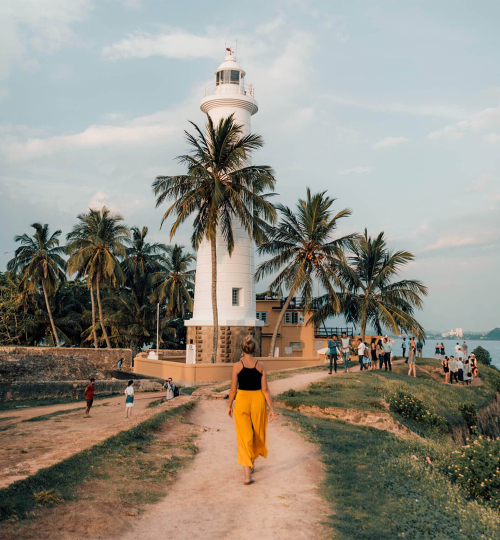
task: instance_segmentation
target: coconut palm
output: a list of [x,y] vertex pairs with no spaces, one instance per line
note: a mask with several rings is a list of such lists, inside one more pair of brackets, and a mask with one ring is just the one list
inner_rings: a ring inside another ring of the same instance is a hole
[[77,215],[79,222],[67,236],[67,251],[70,255],[68,262],[68,270],[70,275],[75,273],[80,277],[85,277],[91,294],[92,322],[94,344],[97,349],[94,297],[93,290],[95,286],[101,329],[108,348],[112,348],[107,332],[102,310],[101,295],[101,284],[112,288],[125,282],[125,275],[120,264],[120,259],[126,256],[125,242],[130,238],[130,232],[120,215],[111,213],[105,206],[101,210],[89,209],[89,213]]
[[49,299],[57,290],[60,284],[65,281],[65,273],[66,263],[62,256],[65,251],[59,244],[59,237],[63,231],[59,230],[50,235],[48,224],[35,223],[31,225],[35,230],[35,234],[31,236],[24,234],[14,238],[15,242],[20,242],[21,246],[16,249],[14,258],[8,262],[7,269],[22,276],[22,287],[31,293],[37,292],[41,286],[43,291],[46,307],[49,318],[53,336],[58,347],[60,347],[60,342],[53,320]]
[[163,269],[152,276],[152,283],[154,290],[150,297],[151,302],[164,302],[167,298],[167,314],[172,317],[177,318],[182,318],[186,315],[186,310],[191,311],[193,303],[191,293],[194,289],[194,282],[195,270],[189,270],[189,265],[196,259],[193,254],[184,252],[184,246],[175,245],[169,246],[165,249],[165,256],[162,257]]
[[126,257],[122,263],[122,268],[129,279],[135,283],[144,278],[149,274],[160,271],[162,267],[162,254],[167,248],[166,244],[156,243],[151,244],[145,240],[148,233],[148,226],[141,229],[132,226],[131,230],[132,238],[125,240],[126,248]]
[[275,185],[274,171],[268,166],[247,165],[253,151],[263,146],[263,139],[258,135],[252,134],[244,135],[243,126],[237,124],[232,115],[215,125],[209,116],[205,132],[192,122],[196,135],[184,132],[192,153],[177,157],[179,161],[187,167],[187,174],[175,176],[158,176],[152,185],[158,207],[166,201],[173,201],[162,217],[162,223],[171,216],[176,217],[170,232],[171,239],[181,224],[185,222],[190,216],[194,216],[194,228],[191,238],[193,248],[197,250],[203,240],[209,241],[211,249],[211,259],[213,328],[213,345],[212,362],[216,362],[218,341],[217,281],[217,266],[216,249],[218,240],[223,241],[231,255],[234,247],[233,224],[240,223],[252,239],[259,220],[272,222],[275,218],[275,209],[263,194]]
[[[365,228],[364,234],[350,242],[349,265],[340,268],[340,277],[347,287],[347,291],[341,298],[342,310],[347,322],[359,325],[362,339],[364,340],[368,323],[378,334],[382,334],[384,327],[395,333],[403,331],[412,333],[421,339],[425,339],[425,331],[413,316],[415,308],[422,308],[424,296],[428,294],[427,288],[418,280],[406,280],[394,281],[396,277],[407,264],[415,258],[409,251],[389,251],[383,232],[372,239]],[[313,315],[314,322],[319,322],[334,314],[326,301],[323,306]]]
[[299,199],[295,212],[281,204],[276,207],[281,216],[279,221],[269,234],[269,239],[257,248],[260,255],[272,255],[272,258],[260,264],[254,277],[259,280],[265,276],[279,272],[268,288],[273,291],[280,290],[283,284],[289,292],[278,318],[271,340],[269,356],[274,356],[277,335],[286,311],[295,295],[301,296],[304,312],[312,307],[313,295],[313,280],[316,279],[326,291],[330,299],[333,311],[340,312],[340,301],[333,286],[343,287],[338,275],[339,269],[346,264],[343,250],[356,235],[352,234],[333,239],[339,220],[351,216],[351,211],[346,208],[335,214],[331,208],[335,200],[322,192],[312,195],[310,189],[307,188],[306,200]]

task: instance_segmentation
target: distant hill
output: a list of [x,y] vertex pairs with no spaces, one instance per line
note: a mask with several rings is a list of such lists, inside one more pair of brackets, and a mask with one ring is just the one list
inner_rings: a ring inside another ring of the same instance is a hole
[[500,340],[500,328],[496,328],[486,334],[485,338],[487,339],[494,340]]

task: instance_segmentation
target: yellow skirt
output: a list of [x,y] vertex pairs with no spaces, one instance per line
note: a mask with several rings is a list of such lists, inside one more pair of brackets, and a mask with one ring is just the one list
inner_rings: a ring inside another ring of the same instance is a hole
[[267,416],[265,398],[262,391],[252,391],[238,390],[235,401],[234,410],[234,415],[238,449],[238,465],[251,467],[256,458],[260,456],[267,458],[266,436],[267,432]]

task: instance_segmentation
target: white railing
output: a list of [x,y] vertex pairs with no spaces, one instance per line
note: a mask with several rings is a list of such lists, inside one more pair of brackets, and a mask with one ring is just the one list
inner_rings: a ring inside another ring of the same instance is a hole
[[233,94],[246,95],[254,97],[254,88],[252,84],[248,85],[232,84],[220,84],[218,85],[212,84],[206,86],[205,91],[205,97],[214,95],[225,94]]

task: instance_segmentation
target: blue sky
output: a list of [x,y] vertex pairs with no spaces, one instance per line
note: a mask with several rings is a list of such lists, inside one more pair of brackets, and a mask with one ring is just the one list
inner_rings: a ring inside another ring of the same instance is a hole
[[[344,221],[341,233],[367,228],[373,235],[384,229],[392,247],[410,249],[417,258],[403,275],[422,279],[431,291],[420,319],[428,330],[459,326],[472,330],[487,330],[500,325],[500,71],[498,67],[500,2],[321,2],[285,1],[249,2],[114,0],[1,0],[0,5],[0,267],[4,267],[15,248],[12,236],[28,231],[32,221],[45,222],[68,233],[78,213],[104,204],[123,214],[128,224],[149,227],[151,239],[166,241],[168,228],[159,231],[161,212],[155,209],[150,184],[156,175],[181,172],[173,158],[187,148],[181,136],[189,121],[205,122],[198,104],[224,55],[225,44],[238,47],[238,58],[247,73],[247,83],[253,83],[260,109],[253,119],[253,129],[264,136],[266,146],[253,159],[277,169],[279,201],[292,206],[308,185],[315,191],[327,189],[338,209],[351,207],[354,216]],[[175,240],[187,245],[190,232],[186,226]]]

